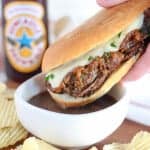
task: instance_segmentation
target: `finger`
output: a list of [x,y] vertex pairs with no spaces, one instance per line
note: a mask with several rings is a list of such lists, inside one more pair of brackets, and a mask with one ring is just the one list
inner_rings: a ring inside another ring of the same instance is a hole
[[138,79],[144,75],[146,73],[150,72],[150,43],[146,51],[143,55],[138,61],[128,74],[127,74],[123,80],[123,82],[130,81],[134,81]]
[[128,0],[97,0],[97,3],[102,6],[105,7],[110,7],[121,3],[126,1]]

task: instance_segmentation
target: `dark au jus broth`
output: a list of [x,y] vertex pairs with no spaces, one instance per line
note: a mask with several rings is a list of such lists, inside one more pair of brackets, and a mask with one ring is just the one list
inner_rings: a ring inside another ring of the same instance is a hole
[[71,108],[63,109],[61,108],[53,101],[48,92],[43,92],[45,93],[42,93],[33,97],[29,102],[31,104],[40,108],[41,108],[55,112],[69,114],[81,114],[93,112],[103,109],[112,105],[117,102],[116,101],[115,98],[109,95],[105,95],[94,102],[85,106],[76,108]]

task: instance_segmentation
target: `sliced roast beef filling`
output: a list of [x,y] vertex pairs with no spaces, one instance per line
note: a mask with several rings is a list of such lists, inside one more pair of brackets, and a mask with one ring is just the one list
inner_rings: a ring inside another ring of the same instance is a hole
[[141,30],[135,30],[127,34],[120,46],[119,51],[115,52],[105,53],[102,58],[98,56],[93,59],[88,65],[82,66],[77,67],[67,74],[64,78],[59,87],[55,88],[53,88],[47,81],[47,85],[50,90],[55,93],[60,94],[66,93],[74,97],[84,97],[89,96],[99,89],[110,75],[117,69],[121,66],[120,65],[128,60],[133,56],[137,54],[142,54],[144,51],[146,46],[144,43],[144,38],[148,35],[149,31],[148,31],[147,27],[150,27],[150,14],[150,10],[147,10],[149,11],[145,13],[145,17],[143,26]]

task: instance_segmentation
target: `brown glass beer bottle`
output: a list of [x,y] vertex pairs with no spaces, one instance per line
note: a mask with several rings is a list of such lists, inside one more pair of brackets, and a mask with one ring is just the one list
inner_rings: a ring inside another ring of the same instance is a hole
[[5,55],[5,65],[6,71],[8,78],[12,79],[12,80],[21,82],[32,76],[40,71],[41,60],[44,52],[47,47],[48,43],[48,32],[47,1],[45,0],[2,0],[3,16],[3,39]]

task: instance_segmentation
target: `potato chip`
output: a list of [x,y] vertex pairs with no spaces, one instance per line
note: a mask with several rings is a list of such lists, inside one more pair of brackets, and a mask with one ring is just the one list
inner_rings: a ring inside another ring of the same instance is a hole
[[129,150],[127,148],[128,144],[121,144],[117,143],[113,143],[111,144],[105,145],[103,148],[103,150]]
[[1,93],[1,99],[4,100],[14,100],[14,97],[15,89],[7,89]]
[[4,90],[1,94],[0,92],[0,100],[14,100],[14,97],[15,89],[8,89]]
[[123,144],[115,143],[107,145],[106,144],[103,148],[103,150],[150,150],[150,133],[142,131],[140,132],[138,132],[133,138],[129,144]]
[[7,101],[0,101],[0,128],[11,127],[16,126],[16,125],[18,122],[18,120],[15,108],[14,101],[9,101],[5,100]]
[[129,150],[150,150],[150,133],[142,131],[138,133],[137,133],[132,140],[129,146],[128,147]]
[[22,127],[20,123],[18,123],[17,126],[9,128],[5,128],[0,130],[0,148],[9,147],[7,146],[13,145],[18,142],[26,138],[28,134],[28,132]]
[[0,83],[0,93],[4,92],[7,88],[5,84],[4,83]]
[[[17,116],[13,99],[14,99],[14,93],[15,91],[16,90],[7,88],[5,84],[0,83],[0,149],[8,146],[13,145],[17,142],[26,138],[28,134],[28,133],[21,125],[18,120]],[[22,148],[18,147],[14,150],[22,150],[20,149]]]
[[31,138],[26,139],[23,144],[22,150],[60,150],[60,149],[53,146],[54,145],[49,144],[42,140],[38,139],[34,137],[29,137]]

